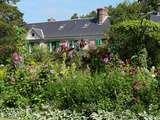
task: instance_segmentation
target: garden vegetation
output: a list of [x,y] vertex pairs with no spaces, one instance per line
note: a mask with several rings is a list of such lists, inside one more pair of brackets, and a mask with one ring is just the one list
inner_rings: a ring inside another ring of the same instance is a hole
[[[0,117],[13,119],[28,120],[70,120],[74,119],[81,120],[146,120],[160,120],[160,31],[160,23],[155,23],[143,18],[119,19],[119,16],[113,24],[109,33],[105,44],[94,49],[77,51],[73,50],[71,54],[69,51],[54,52],[50,53],[47,48],[42,48],[38,46],[33,47],[32,53],[29,52],[26,45],[25,36],[26,30],[21,26],[17,25],[7,24],[7,21],[0,19],[0,31],[4,31],[0,33],[0,49],[2,48],[6,50],[0,50],[1,54],[0,55]],[[140,3],[128,4],[133,7]],[[0,1],[1,4],[9,5],[4,1]],[[11,47],[3,47],[4,45],[8,45]]]

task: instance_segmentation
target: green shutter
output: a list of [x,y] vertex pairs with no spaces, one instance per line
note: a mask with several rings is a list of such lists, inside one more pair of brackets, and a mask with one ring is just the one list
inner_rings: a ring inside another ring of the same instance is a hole
[[102,45],[103,44],[101,39],[97,39],[96,42],[96,46]]
[[48,48],[51,53],[52,50],[52,42],[50,40],[48,43]]
[[56,48],[59,48],[60,46],[60,41],[56,41]]
[[100,45],[99,44],[99,40],[96,40],[96,46]]
[[49,50],[50,48],[52,45],[52,44],[49,40],[48,45]]
[[69,46],[70,48],[74,48],[75,47],[74,42],[74,40],[73,40],[69,42]]
[[103,43],[101,39],[99,41],[100,46],[101,45],[103,44]]

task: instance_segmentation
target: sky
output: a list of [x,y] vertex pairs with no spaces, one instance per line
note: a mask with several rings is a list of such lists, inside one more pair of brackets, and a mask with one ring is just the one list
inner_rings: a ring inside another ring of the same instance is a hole
[[[53,18],[57,20],[57,21],[62,20],[68,20],[74,13],[78,13],[79,15],[86,14],[92,11],[93,10],[97,10],[95,9],[100,8],[111,5],[114,6],[115,6],[124,1],[125,0],[21,0],[17,5],[19,9],[23,14],[24,12],[24,18],[25,22],[30,23],[41,22],[45,22],[48,20],[46,19]],[[133,0],[128,0],[131,1]]]

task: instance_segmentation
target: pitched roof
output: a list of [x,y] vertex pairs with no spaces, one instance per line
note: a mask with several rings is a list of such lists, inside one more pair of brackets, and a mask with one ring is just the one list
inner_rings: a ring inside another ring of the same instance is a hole
[[45,38],[51,38],[66,37],[87,36],[99,36],[104,37],[104,33],[108,31],[110,27],[110,23],[108,17],[102,25],[99,25],[97,21],[97,19],[93,18],[89,18],[87,19],[79,19],[63,21],[48,22],[40,23],[36,23],[28,24],[25,26],[29,29],[34,28],[42,29]]
[[156,22],[160,22],[160,15],[151,15],[150,18],[152,21]]

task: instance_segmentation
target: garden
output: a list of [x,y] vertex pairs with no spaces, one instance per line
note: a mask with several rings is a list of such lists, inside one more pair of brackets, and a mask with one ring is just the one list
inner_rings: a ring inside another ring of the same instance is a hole
[[160,120],[160,24],[146,19],[127,19],[113,24],[109,33],[106,33],[106,39],[105,44],[99,46],[95,49],[75,51],[74,49],[72,53],[68,51],[54,52],[50,52],[47,48],[43,49],[38,46],[33,47],[32,53],[29,52],[26,43],[25,37],[27,30],[20,26],[10,26],[6,23],[0,21],[1,38],[0,39],[0,119],[3,118],[17,120]]

